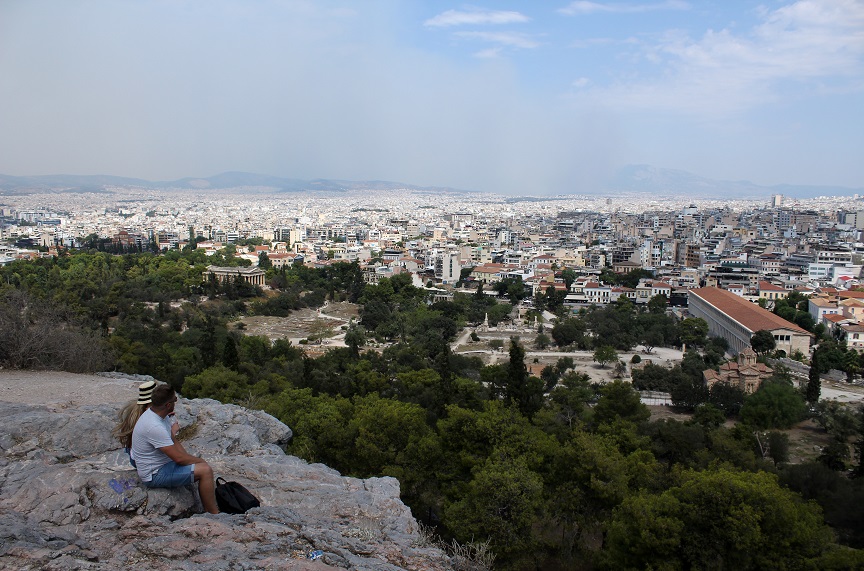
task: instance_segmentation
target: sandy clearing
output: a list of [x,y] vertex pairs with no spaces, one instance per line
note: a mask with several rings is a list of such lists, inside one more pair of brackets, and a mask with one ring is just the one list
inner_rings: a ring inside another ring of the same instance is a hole
[[0,369],[0,401],[17,403],[74,406],[89,404],[105,404],[124,403],[136,398],[138,385],[143,381],[105,377],[89,374],[80,374],[57,371],[29,371]]

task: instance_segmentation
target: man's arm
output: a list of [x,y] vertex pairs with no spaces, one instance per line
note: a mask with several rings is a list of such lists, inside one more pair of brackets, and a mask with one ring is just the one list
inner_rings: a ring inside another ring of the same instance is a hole
[[163,452],[173,461],[179,465],[188,465],[206,462],[202,458],[194,456],[185,451],[181,444],[176,443],[172,445],[158,448]]

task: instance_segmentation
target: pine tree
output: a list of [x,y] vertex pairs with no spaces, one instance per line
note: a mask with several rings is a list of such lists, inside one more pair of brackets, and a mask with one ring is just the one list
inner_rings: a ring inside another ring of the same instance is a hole
[[517,337],[511,338],[509,354],[510,359],[506,371],[505,398],[516,405],[522,414],[530,418],[542,406],[543,384],[537,377],[530,377],[524,361],[525,353]]
[[808,378],[808,382],[806,390],[806,399],[809,403],[814,404],[819,400],[821,392],[821,379],[817,360],[819,352],[818,347],[814,352],[811,362]]
[[857,415],[858,432],[857,439],[853,446],[854,450],[853,454],[857,463],[852,473],[852,478],[860,478],[864,477],[864,406],[859,408]]

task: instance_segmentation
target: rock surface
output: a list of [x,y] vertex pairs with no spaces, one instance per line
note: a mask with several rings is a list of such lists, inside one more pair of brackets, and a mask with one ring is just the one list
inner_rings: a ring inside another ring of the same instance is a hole
[[[359,479],[344,477],[330,468],[287,456],[281,448],[291,436],[290,429],[267,414],[209,400],[180,400],[176,409],[185,448],[209,461],[217,476],[242,483],[260,498],[262,505],[242,515],[202,515],[197,493],[191,487],[168,490],[143,488],[125,453],[109,435],[121,403],[33,405],[0,401],[0,569],[114,570],[120,569],[163,570],[308,570],[339,569],[376,570],[435,570],[451,568],[447,555],[437,549],[424,546],[415,521],[399,497],[399,483],[391,478]],[[308,560],[308,554],[316,549],[325,552],[319,560]]]

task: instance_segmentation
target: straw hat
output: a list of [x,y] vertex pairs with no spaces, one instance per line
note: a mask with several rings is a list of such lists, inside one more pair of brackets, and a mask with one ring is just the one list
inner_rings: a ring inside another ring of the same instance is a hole
[[157,385],[156,381],[151,380],[144,383],[139,386],[139,396],[136,404],[142,405],[149,404],[152,402],[152,394],[154,389]]

